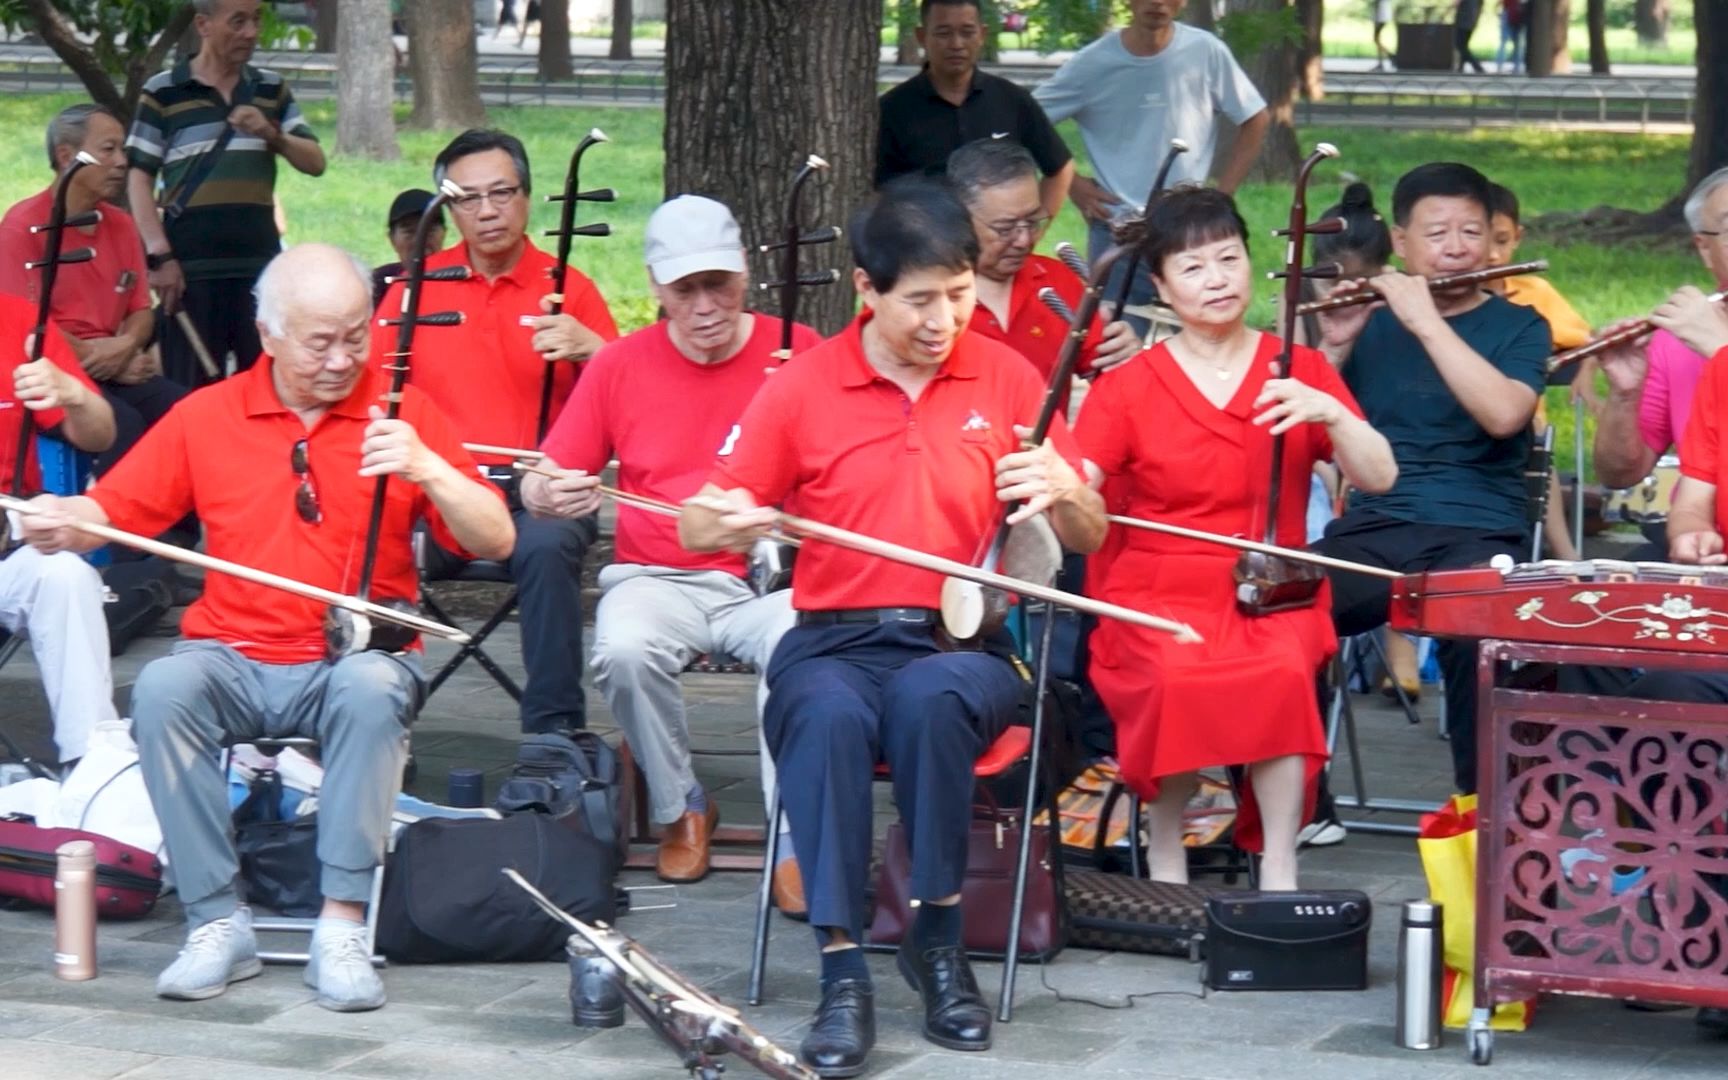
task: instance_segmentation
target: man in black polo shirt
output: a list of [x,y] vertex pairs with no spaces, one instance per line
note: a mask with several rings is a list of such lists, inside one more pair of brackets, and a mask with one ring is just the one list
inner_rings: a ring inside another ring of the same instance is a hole
[[[201,47],[196,55],[145,82],[126,144],[129,165],[128,194],[146,248],[150,283],[168,314],[183,306],[217,364],[231,351],[240,370],[249,367],[263,350],[255,326],[251,289],[263,267],[281,250],[273,209],[277,156],[301,172],[318,177],[326,167],[323,152],[280,74],[249,65],[259,37],[261,0],[192,0]],[[196,387],[210,380],[176,321],[168,321],[162,337],[164,374],[184,386]],[[161,216],[147,210],[154,204],[161,206]],[[156,197],[156,180],[163,182],[159,201]]]
[[905,173],[942,174],[950,153],[967,143],[986,138],[1010,138],[1029,149],[1043,174],[1039,195],[1045,213],[1052,218],[1060,211],[1074,173],[1073,156],[1030,93],[1010,81],[978,70],[977,61],[986,38],[978,0],[922,0],[917,38],[927,57],[922,71],[880,98],[879,146],[875,177],[877,187]]
[[[1345,308],[1321,317],[1322,348],[1337,365],[1370,424],[1390,439],[1399,468],[1398,482],[1384,495],[1352,495],[1349,511],[1331,523],[1315,551],[1408,573],[1485,564],[1501,553],[1522,561],[1529,554],[1529,524],[1523,473],[1532,446],[1531,421],[1542,389],[1551,345],[1548,325],[1537,312],[1479,288],[1433,293],[1424,279],[1483,268],[1489,253],[1489,181],[1475,169],[1459,163],[1432,163],[1408,172],[1394,187],[1392,239],[1406,272],[1385,273],[1366,283],[1383,296],[1384,306]],[[1439,645],[1455,781],[1460,792],[1476,791],[1476,642],[1445,639]],[[1334,617],[1340,636],[1365,632],[1386,622],[1391,592],[1387,580],[1338,571],[1330,574]]]

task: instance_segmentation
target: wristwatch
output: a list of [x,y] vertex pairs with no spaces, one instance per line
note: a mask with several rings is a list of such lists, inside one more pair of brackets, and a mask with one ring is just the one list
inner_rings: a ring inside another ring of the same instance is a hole
[[172,251],[161,253],[147,253],[146,258],[147,268],[152,271],[157,270],[168,263],[177,260]]

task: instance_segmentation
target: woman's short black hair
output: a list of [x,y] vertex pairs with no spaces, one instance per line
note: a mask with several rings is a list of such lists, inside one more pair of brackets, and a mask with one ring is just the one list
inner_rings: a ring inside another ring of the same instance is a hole
[[901,177],[885,185],[850,218],[849,238],[854,261],[865,272],[876,292],[891,292],[903,275],[921,270],[938,269],[954,272],[975,268],[980,248],[968,213],[946,180],[913,174]]
[[1171,256],[1199,246],[1235,238],[1248,248],[1248,228],[1232,197],[1220,190],[1192,185],[1182,185],[1162,192],[1149,206],[1140,227],[1128,230],[1125,239],[1138,244],[1140,257],[1152,274],[1162,274],[1164,261]]
[[1490,183],[1482,173],[1469,165],[1453,162],[1436,162],[1419,166],[1403,175],[1395,185],[1392,204],[1394,221],[1401,228],[1407,226],[1415,204],[1425,197],[1451,197],[1468,199],[1482,207],[1484,218],[1489,217],[1491,204]]
[[1365,183],[1355,180],[1346,187],[1339,202],[1322,213],[1319,220],[1342,219],[1347,227],[1340,233],[1318,234],[1310,238],[1314,262],[1356,260],[1377,270],[1388,263],[1394,252],[1389,230],[1382,217],[1375,209],[1372,189]]

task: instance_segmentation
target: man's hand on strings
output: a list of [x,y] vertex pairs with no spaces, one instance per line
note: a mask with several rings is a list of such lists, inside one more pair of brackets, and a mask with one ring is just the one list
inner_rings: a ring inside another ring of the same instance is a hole
[[563,299],[560,294],[549,294],[541,299],[541,308],[547,313],[531,320],[536,331],[530,345],[548,361],[580,362],[590,359],[605,343],[601,336],[567,313],[551,314],[552,306]]
[[[1084,482],[1069,463],[1059,454],[1050,438],[1038,446],[1006,455],[996,462],[997,498],[1003,502],[1020,502],[1024,504],[1008,518],[1009,524],[1017,524],[1045,511],[1055,504],[1085,487]],[[1023,440],[1032,436],[1031,428],[1015,425],[1015,435]]]

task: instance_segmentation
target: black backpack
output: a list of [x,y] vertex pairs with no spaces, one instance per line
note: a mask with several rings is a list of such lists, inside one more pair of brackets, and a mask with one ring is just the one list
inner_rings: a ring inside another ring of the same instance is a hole
[[567,734],[539,734],[526,737],[520,747],[515,768],[499,789],[494,808],[507,815],[530,811],[549,816],[573,831],[595,837],[621,860],[626,838],[620,813],[619,764],[616,752],[598,736],[583,730]]
[[501,872],[513,868],[566,912],[582,920],[612,922],[617,912],[612,850],[593,837],[574,832],[543,814],[525,813],[498,819],[425,818],[404,828],[388,861],[377,923],[377,949],[392,962],[413,963],[542,961],[561,956],[571,930],[539,909],[531,898]]

